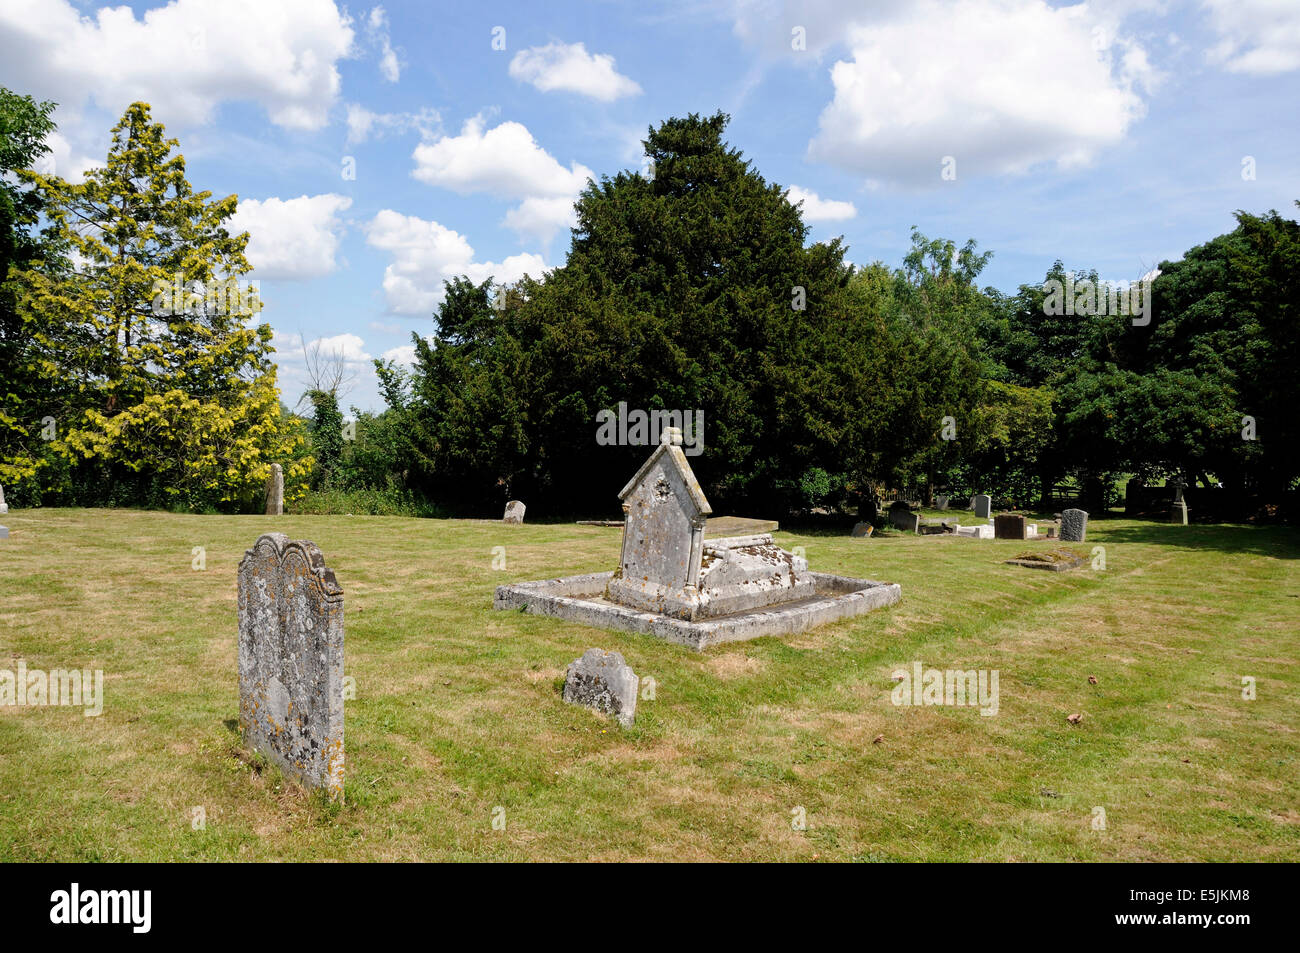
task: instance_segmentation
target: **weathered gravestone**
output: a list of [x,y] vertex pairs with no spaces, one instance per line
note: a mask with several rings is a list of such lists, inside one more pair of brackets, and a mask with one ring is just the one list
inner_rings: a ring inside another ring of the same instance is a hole
[[271,467],[266,487],[266,515],[283,515],[283,507],[284,487],[282,466],[275,462]]
[[0,515],[6,514],[8,511],[8,507],[4,495],[3,486],[0,486]]
[[615,717],[623,727],[630,727],[634,721],[639,681],[620,653],[591,648],[567,667],[563,696],[565,702],[582,705]]
[[310,787],[323,787],[331,799],[343,799],[344,759],[343,688],[344,640],[343,592],[316,545],[308,541],[291,541],[282,533],[263,534],[241,560],[238,572],[240,726],[247,746],[264,753],[289,776]]
[[948,495],[937,495],[935,498],[935,506],[937,510],[944,511],[948,509],[950,498]]
[[1017,514],[999,514],[994,519],[994,534],[996,539],[1007,539],[1024,540],[1028,538],[1027,525],[1025,516]]
[[1081,542],[1085,541],[1088,513],[1080,509],[1066,509],[1061,513],[1059,539],[1066,542]]
[[1182,525],[1188,525],[1189,519],[1188,520],[1189,509],[1185,501],[1181,500],[1176,500],[1171,504],[1170,513],[1170,522]]
[[978,494],[972,498],[972,507],[975,518],[988,519],[991,515],[991,496],[983,494]]
[[874,528],[872,524],[868,522],[857,522],[850,533],[853,538],[863,538],[870,537]]
[[525,503],[515,500],[507,502],[503,517],[503,522],[517,525],[523,523],[526,509]]
[[889,519],[892,527],[906,531],[916,532],[919,525],[919,517],[911,512],[909,504],[904,501],[897,501],[891,504],[889,511]]

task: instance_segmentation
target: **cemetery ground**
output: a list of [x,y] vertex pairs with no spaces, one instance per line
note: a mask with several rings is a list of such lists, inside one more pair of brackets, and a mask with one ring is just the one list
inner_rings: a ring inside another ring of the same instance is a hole
[[[1032,572],[1001,561],[1060,541],[1015,542],[915,536],[777,533],[783,547],[804,546],[812,568],[902,584],[901,604],[801,634],[694,651],[644,635],[598,630],[551,618],[491,610],[497,584],[611,569],[618,561],[618,528],[341,516],[186,516],[159,512],[51,509],[10,512],[11,538],[0,545],[0,667],[104,669],[104,713],[93,718],[72,707],[0,707],[0,860],[1131,860],[1300,861],[1300,662],[1300,536],[1281,528],[1092,519],[1081,552],[1104,546],[1105,571]],[[304,793],[239,744],[235,567],[260,533],[273,530],[316,542],[345,591],[346,667],[357,695],[346,703],[346,803]],[[655,689],[627,730],[559,697],[565,666],[592,646],[618,651]],[[931,668],[999,670],[999,713],[987,718],[976,707],[895,707],[892,672],[918,661]],[[1256,679],[1256,700],[1243,699],[1242,677]],[[493,569],[495,546],[505,546],[506,569]]]

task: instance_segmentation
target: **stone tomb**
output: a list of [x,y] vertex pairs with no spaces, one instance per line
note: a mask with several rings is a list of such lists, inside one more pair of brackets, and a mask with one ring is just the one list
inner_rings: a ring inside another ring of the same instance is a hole
[[996,539],[1009,539],[1024,540],[1029,538],[1026,519],[1022,514],[999,514],[994,519],[994,534]]
[[514,609],[558,616],[595,626],[644,632],[699,649],[721,642],[792,633],[899,601],[901,590],[897,585],[809,571],[806,559],[776,546],[768,533],[705,540],[705,523],[711,509],[683,453],[678,429],[666,428],[660,444],[620,493],[626,515],[619,566],[615,571],[497,587],[493,608]]
[[1067,542],[1081,542],[1085,541],[1087,523],[1089,514],[1081,509],[1066,509],[1061,514],[1059,535],[1061,540]]
[[332,800],[343,799],[344,759],[343,698],[344,635],[343,592],[314,543],[290,540],[282,533],[263,534],[241,560],[238,571],[239,669],[240,726],[246,744],[278,765],[285,774],[309,787],[323,787]]

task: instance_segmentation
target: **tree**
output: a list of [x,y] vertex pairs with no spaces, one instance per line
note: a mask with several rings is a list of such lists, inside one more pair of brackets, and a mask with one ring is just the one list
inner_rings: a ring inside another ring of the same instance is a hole
[[[236,209],[236,195],[212,201],[210,192],[195,192],[186,178],[184,158],[144,103],[133,103],[114,129],[105,167],[90,171],[80,185],[30,171],[21,175],[41,192],[49,222],[47,237],[71,250],[76,266],[31,268],[23,272],[23,305],[38,329],[67,314],[77,329],[77,338],[58,348],[51,371],[73,387],[59,412],[60,431],[54,446],[79,473],[83,500],[194,507],[251,505],[258,497],[272,461],[287,457],[301,435],[281,417],[269,325],[250,326],[262,306],[254,287],[238,280],[251,269],[244,255],[248,234],[231,235],[224,225]],[[304,476],[300,464],[286,473],[287,480]]]
[[39,437],[39,416],[33,413],[52,388],[59,389],[60,382],[48,380],[42,342],[23,319],[17,306],[21,287],[15,275],[43,254],[55,252],[42,246],[36,229],[42,206],[39,192],[20,183],[15,173],[30,168],[49,151],[44,139],[56,128],[50,116],[56,104],[36,101],[0,86],[0,372],[0,482],[21,498],[30,497],[33,481],[45,455]]

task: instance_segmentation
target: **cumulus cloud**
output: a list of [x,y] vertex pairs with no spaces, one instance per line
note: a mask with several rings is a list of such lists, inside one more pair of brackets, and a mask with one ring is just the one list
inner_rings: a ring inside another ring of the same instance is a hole
[[510,283],[527,274],[539,279],[547,266],[537,254],[521,254],[507,257],[501,262],[475,262],[473,249],[464,236],[436,222],[386,209],[379,212],[367,227],[367,241],[372,246],[388,252],[393,260],[385,269],[383,285],[389,309],[398,314],[427,314],[436,310],[444,295],[443,281],[464,274],[477,283],[493,276],[498,282]]
[[793,204],[797,204],[802,201],[802,216],[805,222],[829,221],[844,220],[854,218],[858,212],[852,202],[821,198],[817,193],[792,184],[787,190],[787,200]]
[[91,157],[74,149],[65,136],[56,131],[46,135],[45,142],[50,151],[35,162],[35,170],[46,175],[56,175],[69,182],[79,183],[84,181],[86,172],[93,168],[103,168],[106,160]]
[[251,235],[246,254],[257,279],[296,279],[320,277],[333,272],[337,266],[336,257],[344,226],[339,216],[352,205],[352,199],[333,193],[311,196],[304,195],[286,200],[274,197],[263,200],[242,199],[227,226],[232,234],[247,231]]
[[1300,68],[1300,5],[1293,0],[1202,0],[1211,24],[1219,37],[1219,42],[1207,52],[1210,60],[1231,72],[1266,75],[1286,72]]
[[388,82],[395,83],[399,82],[402,65],[396,51],[392,48],[387,14],[382,6],[376,6],[371,10],[366,22],[368,40],[379,50],[379,66],[381,74]]
[[1099,17],[1085,5],[1055,8],[1040,0],[921,0],[874,22],[853,22],[845,33],[849,54],[830,68],[835,97],[821,114],[819,131],[808,147],[809,156],[878,181],[939,185],[943,157],[953,157],[959,175],[1021,172],[1043,161],[1067,166],[1089,162],[1100,150],[1123,139],[1129,127],[1146,112],[1137,88],[1150,89],[1157,78],[1140,46],[1130,38],[1118,38],[1114,23]]
[[87,17],[66,0],[12,0],[0,5],[0,83],[57,101],[73,111],[90,101],[117,115],[132,101],[143,100],[153,104],[156,116],[170,123],[202,124],[210,120],[217,105],[225,100],[260,103],[274,124],[296,129],[317,129],[325,124],[341,83],[336,63],[350,53],[354,35],[347,17],[329,0],[286,0],[272,4],[259,0],[228,0],[218,5],[199,0],[175,0],[137,16],[129,6],[106,7]]
[[509,73],[512,78],[529,83],[542,92],[561,91],[576,93],[604,102],[610,102],[626,96],[638,95],[643,91],[636,82],[616,71],[614,58],[610,55],[589,53],[582,42],[571,44],[554,43],[518,51],[509,63]]
[[508,121],[487,130],[481,116],[466,121],[459,136],[446,136],[418,145],[412,154],[416,164],[412,174],[417,180],[463,194],[482,192],[507,200],[520,200],[521,204],[506,215],[505,224],[521,234],[545,241],[560,227],[573,224],[573,203],[593,172],[585,166],[573,161],[567,169],[537,143],[527,128],[518,122]]

